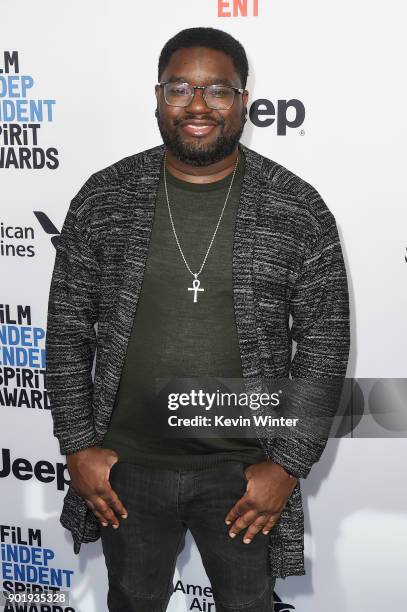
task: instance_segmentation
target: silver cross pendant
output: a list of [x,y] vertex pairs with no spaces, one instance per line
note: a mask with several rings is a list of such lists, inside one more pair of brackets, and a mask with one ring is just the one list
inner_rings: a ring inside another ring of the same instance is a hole
[[195,272],[194,276],[195,278],[193,281],[193,287],[188,287],[188,291],[194,291],[194,297],[193,302],[195,303],[197,302],[197,298],[198,292],[202,292],[205,290],[202,288],[200,288],[200,280],[197,279],[197,275]]

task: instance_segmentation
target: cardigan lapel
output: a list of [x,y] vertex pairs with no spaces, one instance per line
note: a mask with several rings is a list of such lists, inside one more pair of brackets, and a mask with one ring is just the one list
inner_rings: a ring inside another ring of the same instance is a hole
[[[112,311],[112,317],[107,335],[107,341],[110,345],[102,382],[101,402],[109,408],[105,413],[109,417],[106,422],[100,423],[100,430],[96,433],[102,440],[108,426],[124,362],[132,326],[141,290],[147,258],[148,251],[153,225],[156,199],[159,182],[161,164],[165,149],[163,145],[144,152],[141,168],[136,168],[133,175],[122,191],[121,197],[129,207],[131,212],[126,253],[123,263],[123,281]],[[101,409],[100,414],[105,412]]]
[[253,284],[253,261],[257,212],[259,200],[261,168],[261,158],[252,151],[240,143],[240,151],[245,155],[245,170],[242,185],[239,205],[237,210],[233,246],[232,270],[233,278],[233,291],[235,318],[241,358],[242,372],[248,392],[258,390],[261,374],[261,366],[257,333],[256,314]]
[[[127,349],[127,346],[141,291],[154,219],[156,201],[161,165],[165,149],[164,144],[144,152],[144,166],[135,173],[123,191],[123,196],[131,205],[132,215],[125,259],[123,263],[123,282],[112,311],[113,315],[107,335],[110,346],[103,377],[101,400],[110,409],[106,412],[111,415]],[[245,170],[236,218],[234,235],[232,265],[234,312],[240,352],[243,377],[248,391],[259,391],[259,379],[261,375],[261,366],[258,345],[254,297],[252,281],[252,265],[260,184],[261,157],[240,143],[240,151],[245,157]],[[108,426],[108,421],[98,425],[95,421],[98,436],[102,439]]]

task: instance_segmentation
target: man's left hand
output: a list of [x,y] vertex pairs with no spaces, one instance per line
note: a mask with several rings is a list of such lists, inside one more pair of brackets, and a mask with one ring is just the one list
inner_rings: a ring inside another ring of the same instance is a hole
[[247,528],[243,538],[243,543],[250,543],[255,535],[261,530],[266,536],[272,527],[276,524],[299,478],[289,475],[280,465],[269,460],[248,466],[244,472],[248,482],[245,494],[238,500],[225,517],[225,524],[232,524],[229,531],[229,536],[234,537],[242,530]]

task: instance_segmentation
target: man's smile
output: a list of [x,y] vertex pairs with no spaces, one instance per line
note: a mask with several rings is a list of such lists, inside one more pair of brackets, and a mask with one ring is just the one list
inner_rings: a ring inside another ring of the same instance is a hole
[[179,123],[180,128],[187,134],[196,137],[202,137],[206,136],[212,132],[219,124],[213,121],[208,120],[188,119]]

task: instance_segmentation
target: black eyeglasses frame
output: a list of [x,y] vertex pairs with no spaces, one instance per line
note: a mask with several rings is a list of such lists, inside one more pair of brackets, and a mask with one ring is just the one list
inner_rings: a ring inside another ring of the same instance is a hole
[[[240,93],[242,94],[248,91],[243,88],[238,88],[230,85],[226,85],[221,83],[214,83],[209,85],[203,86],[194,86],[189,83],[185,82],[169,81],[156,83],[158,87],[163,87],[167,84],[172,83],[178,83],[181,85],[186,85],[194,89],[194,95],[188,105],[177,105],[168,103],[164,93],[164,99],[167,105],[176,107],[180,108],[184,108],[190,104],[194,98],[196,89],[206,90],[208,88],[214,86],[220,86],[228,88],[234,91],[234,93]],[[228,108],[222,109],[212,109],[215,110],[229,110],[233,105],[235,99],[235,95],[233,100]],[[207,103],[205,96],[205,92],[204,90],[203,97],[208,108],[212,108]]]

